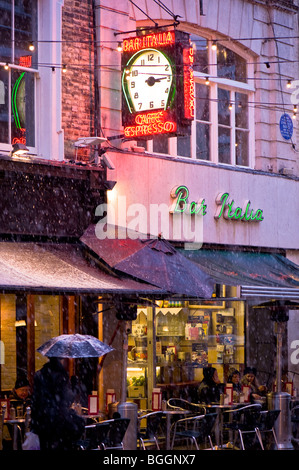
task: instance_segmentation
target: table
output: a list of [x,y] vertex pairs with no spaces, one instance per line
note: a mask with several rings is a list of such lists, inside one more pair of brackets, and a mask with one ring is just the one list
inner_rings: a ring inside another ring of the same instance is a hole
[[5,419],[4,421],[4,425],[12,425],[13,433],[13,437],[12,435],[13,441],[13,450],[18,450],[18,441],[17,437],[18,433],[18,427],[22,424],[26,425],[25,424],[25,418],[16,418],[14,419]]
[[190,414],[192,412],[189,410],[177,410],[171,409],[173,410],[164,410],[163,413],[166,417],[166,450],[170,450],[170,437],[171,423],[171,419],[173,416],[184,415]]

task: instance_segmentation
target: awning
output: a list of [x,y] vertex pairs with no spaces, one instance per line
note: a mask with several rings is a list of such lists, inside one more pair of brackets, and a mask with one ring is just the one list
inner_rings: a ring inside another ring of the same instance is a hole
[[219,284],[224,284],[234,286],[261,286],[274,288],[295,289],[299,289],[299,266],[282,256],[278,254],[252,252],[230,251],[201,249],[199,250],[180,250],[186,258],[196,263]]
[[117,237],[114,231],[116,227],[107,225],[107,235],[101,239],[97,237],[95,225],[90,225],[81,238],[80,241],[96,254],[100,259],[113,269],[154,285],[172,294],[176,294],[208,299],[212,295],[214,283],[210,276],[195,263],[189,261],[166,240],[160,238],[148,239],[143,235],[144,238],[138,238],[138,232],[131,235],[137,238],[119,238],[120,228],[117,228]]
[[109,274],[100,268],[96,263],[88,261],[83,254],[82,248],[75,244],[57,244],[22,242],[0,242],[0,290],[5,292],[25,290],[35,292],[87,294],[97,295],[111,293],[129,295],[141,294],[145,295],[163,293],[160,289],[154,286],[131,279],[127,276]]

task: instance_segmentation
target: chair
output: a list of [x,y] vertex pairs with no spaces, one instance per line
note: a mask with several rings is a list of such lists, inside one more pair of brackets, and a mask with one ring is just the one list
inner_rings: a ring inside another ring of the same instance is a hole
[[[252,404],[240,408],[229,410],[223,412],[224,422],[223,427],[223,431],[233,431],[234,433],[233,446],[235,447],[237,436],[238,435],[240,439],[242,451],[246,449],[245,448],[243,436],[249,434],[254,434],[258,441],[260,446],[264,451],[262,440],[258,430],[259,421],[261,406],[260,404]],[[225,418],[228,418],[228,421],[225,421]]]
[[97,424],[86,425],[85,428],[83,439],[79,440],[76,445],[76,448],[80,450],[102,450],[104,447],[103,443],[107,437],[109,430],[109,423],[95,423]]
[[211,434],[216,421],[217,415],[216,413],[210,413],[210,414],[194,416],[189,417],[181,419],[175,422],[173,426],[173,435],[171,447],[172,450],[174,446],[175,440],[180,439],[185,439],[191,441],[195,446],[198,451],[200,449],[199,445],[205,443],[207,438],[210,445],[210,449],[214,450],[214,448],[211,437]]
[[104,450],[113,449],[124,449],[123,442],[124,437],[130,422],[130,418],[118,418],[106,421],[109,425],[108,433],[102,444]]
[[170,398],[167,402],[168,407],[173,408],[177,410],[188,410],[197,414],[197,415],[202,414],[206,414],[206,410],[204,406],[201,404],[192,403],[186,400],[178,398]]
[[[139,417],[138,418],[138,427],[137,438],[139,441],[139,447],[146,451],[146,444],[154,443],[157,449],[160,449],[157,436],[162,419],[164,415],[162,411],[158,411],[156,412],[152,412]],[[144,430],[140,427],[141,423],[144,418],[146,421],[146,427]]]
[[278,443],[276,435],[274,428],[274,425],[279,415],[281,410],[270,410],[266,411],[261,411],[259,416],[258,425],[258,432],[260,435],[261,442],[262,440],[262,433],[272,432],[273,437],[276,445],[277,450],[278,448]]

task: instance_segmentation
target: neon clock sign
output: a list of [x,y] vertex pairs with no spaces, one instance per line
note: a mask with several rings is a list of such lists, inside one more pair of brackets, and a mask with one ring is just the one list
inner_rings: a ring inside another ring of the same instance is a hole
[[[17,135],[12,138],[12,145],[17,143],[21,143],[26,145],[26,126],[25,128],[26,115],[25,96],[26,92],[25,77],[25,72],[21,72],[16,80],[12,89],[11,102],[13,116],[14,120],[15,132]],[[32,65],[32,57],[33,56],[29,55],[19,57],[19,66],[30,68]]]
[[189,34],[174,30],[125,39],[123,43],[122,64],[122,121],[124,128],[124,133],[127,138],[142,139],[161,134],[172,135],[190,135],[191,129],[191,122],[194,118],[194,100],[193,49],[190,45]]

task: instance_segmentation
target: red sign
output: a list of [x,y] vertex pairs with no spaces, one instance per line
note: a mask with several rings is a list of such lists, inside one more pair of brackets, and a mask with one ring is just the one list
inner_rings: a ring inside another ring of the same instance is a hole
[[195,103],[194,86],[195,88],[194,77],[193,67],[194,61],[194,52],[192,47],[188,48],[189,49],[184,49],[183,53],[184,75],[184,117],[187,119],[194,120],[194,107]]
[[125,39],[122,46],[123,52],[136,52],[143,49],[150,48],[160,48],[164,46],[168,46],[174,44],[175,44],[175,31],[166,31],[168,32],[163,32],[155,34],[151,34],[146,36],[140,36],[133,38]]
[[23,67],[31,68],[32,64],[32,56],[30,55],[26,55],[28,56],[21,56],[19,59],[19,65]]
[[171,118],[169,113],[166,111],[161,110],[161,111],[138,114],[135,115],[134,124],[130,126],[125,127],[124,130],[125,136],[130,138],[133,137],[143,137],[153,135],[171,133],[176,132],[177,126],[175,121]]
[[190,44],[189,34],[176,30],[170,30],[146,35],[123,39],[122,66],[122,121],[125,137],[129,139],[133,138],[140,139],[149,138],[155,135],[166,134],[170,136],[191,135],[191,122],[194,118],[194,76],[193,72],[194,52]]

